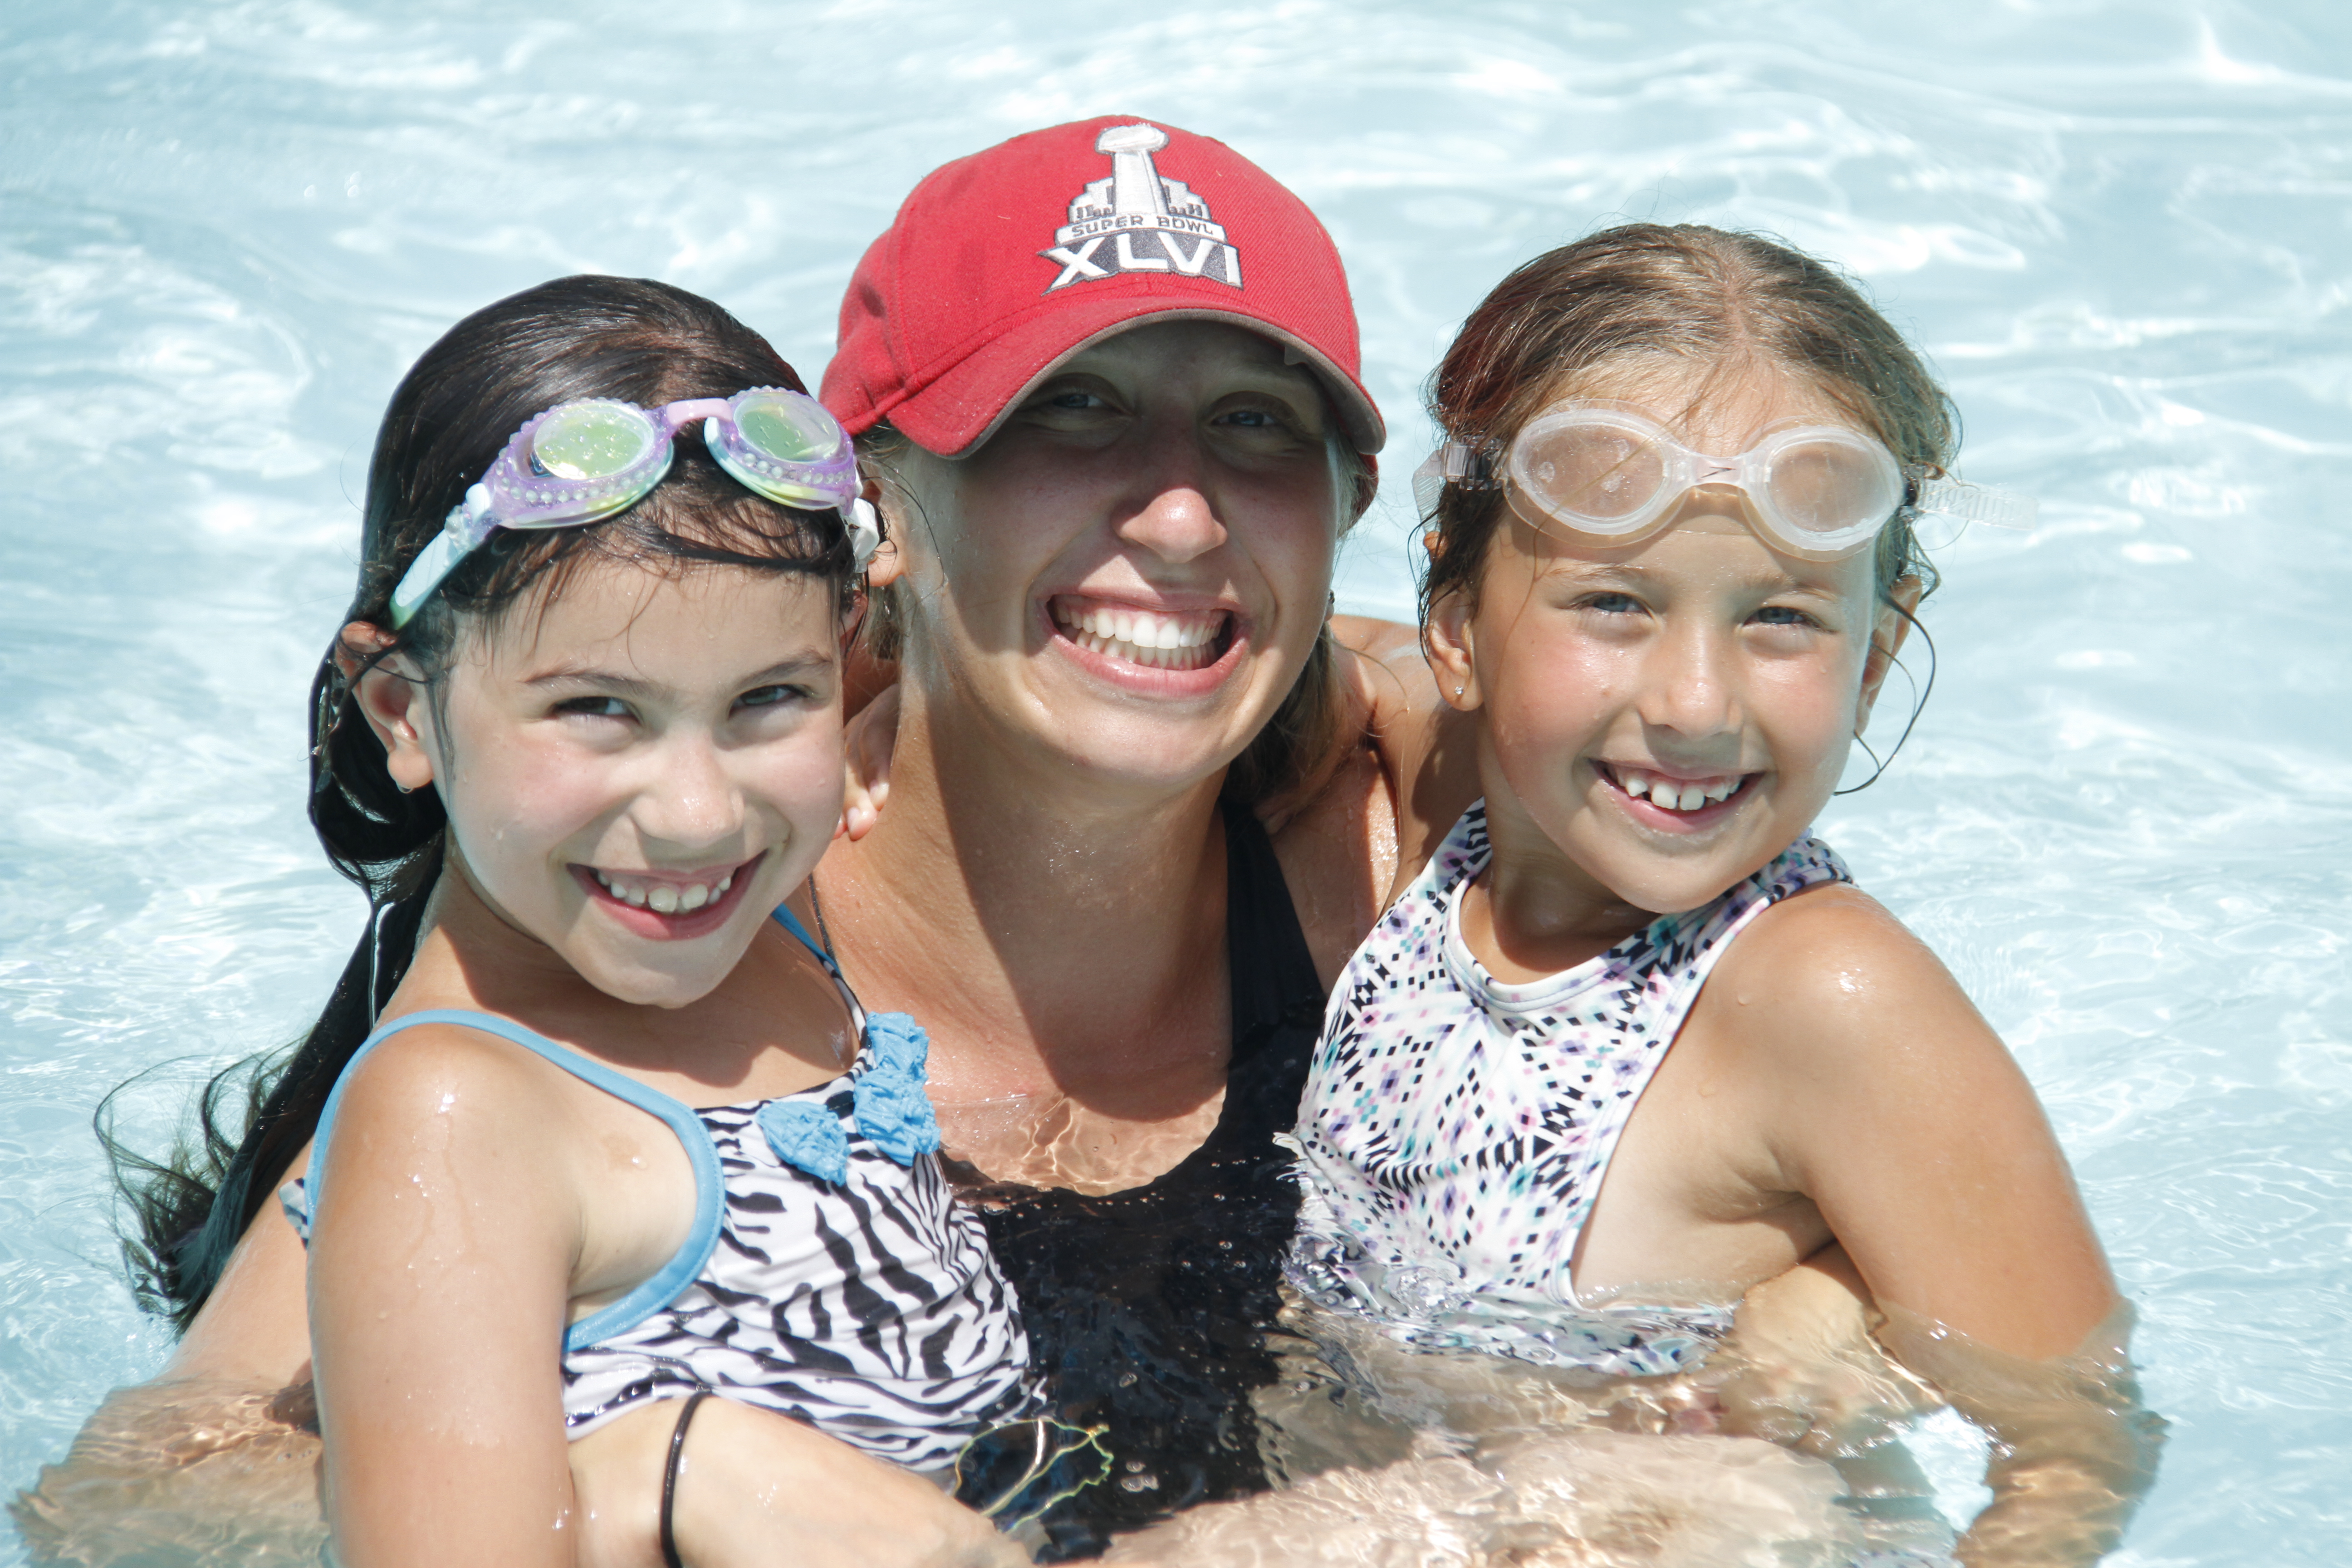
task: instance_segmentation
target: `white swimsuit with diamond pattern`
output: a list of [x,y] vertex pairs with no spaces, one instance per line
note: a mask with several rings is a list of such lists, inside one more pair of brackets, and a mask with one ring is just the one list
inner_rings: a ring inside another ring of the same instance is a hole
[[1485,1351],[1622,1376],[1670,1373],[1697,1361],[1730,1327],[1731,1307],[1580,1303],[1570,1275],[1577,1245],[1622,1129],[1718,959],[1750,919],[1793,892],[1852,877],[1828,847],[1809,836],[1712,903],[1660,920],[1585,964],[1520,985],[1496,981],[1468,951],[1459,930],[1459,895],[1488,862],[1485,805],[1473,806],[1347,964],[1330,1004],[1297,1123],[1304,1203],[1290,1278],[1315,1302],[1373,1318],[1408,1343]]

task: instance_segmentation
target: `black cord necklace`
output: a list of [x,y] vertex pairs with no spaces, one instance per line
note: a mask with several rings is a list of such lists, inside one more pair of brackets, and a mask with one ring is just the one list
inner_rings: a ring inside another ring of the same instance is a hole
[[838,959],[823,909],[814,875],[813,870],[806,881],[813,913],[816,922],[821,943],[825,955],[838,973]]

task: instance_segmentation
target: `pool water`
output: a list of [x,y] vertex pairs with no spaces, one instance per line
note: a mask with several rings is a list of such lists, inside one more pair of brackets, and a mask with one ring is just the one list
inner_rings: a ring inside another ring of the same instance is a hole
[[[1454,323],[1509,265],[1613,218],[1689,219],[1771,230],[1850,267],[1946,372],[1969,423],[1964,471],[2042,497],[2039,532],[1962,538],[1926,619],[1942,653],[1933,704],[1886,779],[1832,808],[1824,833],[1956,969],[2042,1091],[2141,1320],[2147,1394],[2173,1424],[2164,1476],[2117,1563],[2336,1566],[2352,1532],[2352,530],[2339,465],[2352,458],[2352,14],[2328,5],[2018,0],[1954,7],[1779,0],[1653,5],[1292,0],[1028,8],[901,0],[708,5],[651,22],[643,6],[94,0],[8,9],[0,37],[0,1489],[58,1455],[104,1388],[152,1373],[169,1342],[122,1284],[89,1112],[107,1089],[149,1068],[122,1127],[150,1145],[168,1139],[189,1087],[220,1062],[288,1040],[313,1012],[355,934],[360,900],[322,865],[301,816],[303,689],[347,595],[372,424],[407,361],[460,314],[543,277],[582,269],[660,276],[729,304],[815,380],[851,264],[914,180],[935,163],[1026,128],[1102,111],[1153,116],[1225,139],[1296,187],[1330,225],[1352,269],[1371,385],[1392,421],[1387,491],[1343,560],[1342,607],[1409,615],[1402,480],[1428,447],[1415,393]],[[1973,1436],[1948,1422],[1920,1445],[1950,1507],[1969,1507]]]

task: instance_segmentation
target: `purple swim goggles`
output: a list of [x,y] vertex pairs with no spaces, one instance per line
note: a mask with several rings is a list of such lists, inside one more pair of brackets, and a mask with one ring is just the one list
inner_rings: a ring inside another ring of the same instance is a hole
[[404,625],[462,560],[498,530],[578,526],[611,516],[637,502],[658,484],[670,468],[677,434],[698,419],[708,448],[725,471],[756,493],[790,507],[835,510],[845,518],[858,567],[870,558],[880,539],[872,507],[862,499],[851,439],[821,404],[805,395],[777,388],[753,388],[727,398],[689,399],[649,410],[617,399],[586,399],[561,404],[532,417],[512,437],[483,479],[448,515],[443,531],[421,552],[391,595],[390,616],[394,629]]

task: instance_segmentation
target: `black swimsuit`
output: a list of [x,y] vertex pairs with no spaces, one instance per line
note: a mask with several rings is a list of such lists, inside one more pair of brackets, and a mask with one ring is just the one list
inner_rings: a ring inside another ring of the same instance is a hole
[[1234,1042],[1221,1117],[1206,1141],[1180,1164],[1147,1185],[1101,1196],[999,1184],[978,1194],[994,1256],[1019,1295],[1034,1362],[1065,1421],[1106,1426],[1111,1474],[1045,1514],[1046,1563],[1098,1553],[1113,1532],[1138,1529],[1184,1507],[1265,1489],[1249,1394],[1277,1375],[1265,1336],[1281,1305],[1278,1286],[1299,1203],[1287,1153],[1272,1138],[1292,1129],[1327,1000],[1268,837],[1251,811],[1233,805],[1223,811],[1228,865],[1227,942]]

